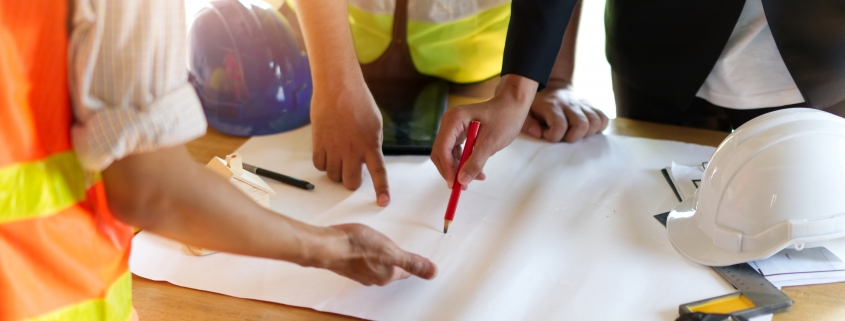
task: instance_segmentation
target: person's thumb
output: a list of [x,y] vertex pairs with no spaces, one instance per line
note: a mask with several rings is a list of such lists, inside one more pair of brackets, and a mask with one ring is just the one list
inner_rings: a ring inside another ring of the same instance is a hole
[[429,260],[419,255],[402,251],[401,258],[397,266],[408,272],[421,278],[429,280],[434,278],[437,274],[437,268],[435,264]]
[[477,145],[468,159],[459,170],[457,177],[460,184],[466,186],[479,176],[482,172],[485,164],[490,155],[484,152],[484,149]]

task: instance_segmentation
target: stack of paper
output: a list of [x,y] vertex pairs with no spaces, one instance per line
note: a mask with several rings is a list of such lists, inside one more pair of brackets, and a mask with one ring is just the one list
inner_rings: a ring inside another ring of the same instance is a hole
[[777,287],[841,282],[845,281],[845,263],[831,251],[823,246],[813,248],[806,248],[800,251],[791,248],[785,249],[767,259],[749,262],[751,266],[755,268]]

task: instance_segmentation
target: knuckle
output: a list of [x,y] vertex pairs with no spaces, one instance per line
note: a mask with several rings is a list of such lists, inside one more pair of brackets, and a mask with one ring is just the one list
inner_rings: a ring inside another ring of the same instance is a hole
[[590,108],[595,112],[598,117],[603,119],[608,117],[606,115],[602,110],[593,107]]
[[424,272],[424,266],[422,262],[421,263],[421,258],[415,256],[408,265],[411,270],[412,273],[416,274]]
[[348,178],[343,180],[344,185],[347,189],[351,190],[355,190],[360,187],[362,183],[359,175],[357,178],[353,177]]
[[360,237],[369,237],[370,235],[371,229],[370,229],[365,225],[358,223],[350,223],[348,225],[351,231],[355,234]]
[[569,128],[567,124],[563,123],[559,123],[554,126],[549,127],[548,131],[545,136],[546,140],[551,141],[560,141],[565,134]]
[[569,127],[570,127],[568,123],[564,121],[562,121],[549,126],[549,128],[552,134],[556,136],[561,135],[563,135]]
[[477,173],[481,172],[483,165],[481,160],[478,160],[473,162],[465,164],[464,169],[464,171],[474,177],[478,174]]
[[588,128],[587,132],[592,133],[596,132],[599,128],[601,125],[601,121],[599,120],[595,120],[597,121],[591,121]]
[[444,113],[442,117],[442,121],[448,123],[448,122],[452,122],[455,118],[459,116],[460,110],[461,109],[456,108],[452,108],[450,109],[449,109]]
[[383,166],[373,166],[375,167],[371,170],[374,174],[383,175],[387,174],[387,171],[385,167]]
[[587,131],[570,131],[564,136],[563,140],[569,143],[572,143],[576,142],[585,136],[586,132]]
[[366,148],[371,151],[376,151],[380,153],[382,148],[381,139],[380,137],[376,137],[375,139],[371,139],[366,141],[365,148]]
[[570,130],[578,133],[583,132],[589,129],[589,122],[585,120],[581,119],[580,121],[576,122],[570,127]]
[[325,171],[325,162],[324,158],[319,157],[322,156],[316,152],[315,151],[312,155],[312,162],[315,167],[316,168],[321,171]]

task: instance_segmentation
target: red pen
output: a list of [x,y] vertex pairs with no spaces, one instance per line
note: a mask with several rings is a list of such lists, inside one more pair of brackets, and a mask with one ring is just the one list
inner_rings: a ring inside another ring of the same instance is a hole
[[464,164],[471,155],[477,136],[480,126],[480,122],[476,121],[472,121],[467,132],[467,137],[461,157],[449,201],[447,207],[444,219],[444,234],[447,233],[449,226],[453,220],[462,189],[462,185],[458,181],[457,177],[461,170]]

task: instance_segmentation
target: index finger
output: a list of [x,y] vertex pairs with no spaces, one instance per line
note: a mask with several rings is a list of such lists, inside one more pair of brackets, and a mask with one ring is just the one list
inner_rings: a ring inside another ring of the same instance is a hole
[[384,162],[384,158],[380,149],[376,149],[365,154],[365,162],[372,179],[376,195],[377,203],[380,206],[387,206],[390,201],[389,186],[386,168]]
[[456,119],[454,108],[444,113],[439,131],[432,148],[431,159],[439,164],[438,168],[441,175],[447,182],[447,186],[451,188],[455,178],[456,165],[452,153],[453,149],[458,142],[458,140],[465,129],[460,119]]

